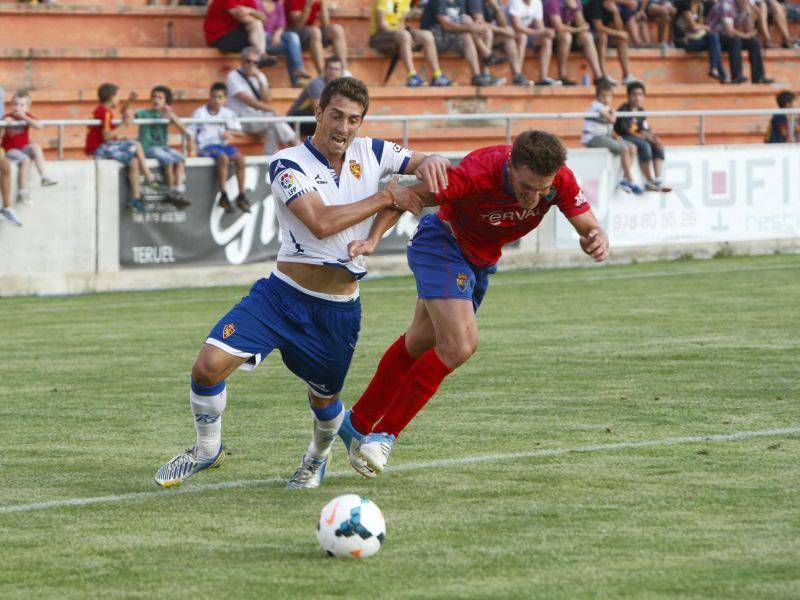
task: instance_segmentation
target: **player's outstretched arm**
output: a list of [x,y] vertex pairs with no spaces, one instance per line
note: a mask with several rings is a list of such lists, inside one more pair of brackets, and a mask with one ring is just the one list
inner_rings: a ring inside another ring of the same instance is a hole
[[568,219],[579,235],[580,246],[586,254],[592,257],[595,262],[603,262],[609,255],[609,241],[606,233],[599,224],[596,218],[591,210],[579,215]]
[[433,194],[437,193],[448,186],[448,170],[451,166],[450,161],[443,157],[435,154],[431,155],[414,152],[406,168],[406,173],[412,173],[422,182],[426,184],[426,189]]
[[[396,224],[403,212],[399,207],[393,206],[378,213],[367,238],[362,240],[353,240],[348,245],[348,253],[351,259],[361,255],[369,255],[374,252],[383,236],[388,230]],[[396,176],[390,182],[385,190],[391,195],[397,195],[399,187]],[[425,184],[418,184],[412,187],[416,194],[423,193],[428,193]]]
[[393,179],[394,187],[391,192],[387,188],[360,201],[348,204],[328,206],[324,204],[318,192],[314,191],[299,196],[288,205],[293,214],[319,239],[323,239],[363,221],[381,210],[392,208],[401,211],[408,210],[416,215],[421,212],[422,204],[418,196],[409,188],[396,185],[396,179]]

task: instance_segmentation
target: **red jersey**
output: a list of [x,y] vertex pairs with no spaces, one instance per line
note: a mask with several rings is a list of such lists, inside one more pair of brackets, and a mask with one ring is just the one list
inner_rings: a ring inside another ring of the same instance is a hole
[[[30,144],[29,129],[29,124],[24,125],[10,126],[6,126],[0,145],[6,151],[17,149],[22,149]],[[11,112],[3,116],[3,120],[9,119],[14,121],[19,120]],[[31,113],[25,112],[26,116],[31,119],[36,119]]]
[[501,145],[479,149],[467,155],[458,166],[451,168],[448,173],[448,187],[436,194],[436,201],[441,205],[438,214],[439,218],[450,223],[457,242],[465,258],[477,267],[486,267],[495,264],[500,259],[503,246],[519,239],[538,226],[545,215],[554,204],[568,218],[587,212],[590,206],[573,173],[568,167],[562,166],[556,174],[549,194],[543,197],[535,208],[527,209],[521,207],[514,196],[508,177],[511,146]]
[[112,123],[113,113],[111,109],[101,104],[92,112],[92,118],[101,120],[102,124],[98,126],[88,126],[88,128],[84,150],[87,155],[93,155],[97,149],[104,143],[103,135],[103,131],[114,129],[114,125]]
[[210,45],[226,34],[239,28],[240,24],[228,11],[233,8],[242,6],[254,9],[257,9],[256,0],[212,0],[208,7],[203,26],[206,42]]
[[[305,5],[305,0],[285,0],[285,6],[287,21],[287,25],[288,27],[291,12],[303,12]],[[320,8],[320,2],[316,1],[312,5],[307,19],[304,25],[312,25],[316,21]]]

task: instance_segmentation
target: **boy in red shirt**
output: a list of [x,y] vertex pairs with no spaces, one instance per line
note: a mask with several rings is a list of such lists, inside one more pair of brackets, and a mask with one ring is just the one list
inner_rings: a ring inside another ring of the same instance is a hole
[[10,187],[10,175],[11,177],[10,161],[5,157],[5,153],[0,147],[0,194],[2,198],[3,205],[0,209],[0,216],[2,216],[12,223],[17,226],[22,226],[21,222],[11,207],[10,198],[11,192]]
[[[3,136],[0,144],[5,152],[8,161],[19,163],[17,201],[22,202],[27,201],[29,197],[27,183],[31,159],[33,159],[40,175],[42,186],[56,185],[57,181],[46,176],[44,170],[44,156],[41,148],[38,144],[30,143],[29,128],[39,129],[43,127],[30,112],[31,98],[29,93],[23,89],[14,94],[12,101],[12,111],[2,116],[6,122]],[[24,125],[10,125],[15,122],[24,121]]]
[[[119,88],[116,84],[104,83],[98,89],[98,97],[100,104],[92,113],[93,118],[101,121],[101,125],[93,125],[88,127],[85,145],[85,153],[96,158],[116,160],[127,166],[131,195],[127,202],[128,208],[140,212],[144,212],[145,208],[141,198],[141,191],[139,181],[140,171],[149,185],[155,186],[153,175],[147,166],[143,150],[138,141],[127,139],[124,135],[114,132],[118,125],[113,125],[113,110],[117,105],[117,96]],[[128,125],[133,118],[133,114],[126,105],[123,111],[123,119],[121,125]]]

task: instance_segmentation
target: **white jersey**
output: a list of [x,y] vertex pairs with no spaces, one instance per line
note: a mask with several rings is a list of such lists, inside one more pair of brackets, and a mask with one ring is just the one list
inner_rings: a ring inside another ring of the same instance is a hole
[[195,110],[192,116],[193,119],[223,119],[226,123],[218,124],[213,124],[209,123],[201,124],[194,124],[187,126],[190,132],[197,142],[197,147],[201,149],[206,146],[213,145],[224,145],[225,143],[222,138],[223,133],[228,130],[235,131],[241,130],[236,114],[230,109],[226,107],[220,107],[219,111],[215,114],[210,113],[207,104]]
[[411,151],[399,145],[368,137],[354,139],[346,151],[340,176],[336,176],[327,159],[307,138],[304,144],[279,151],[271,159],[269,170],[272,192],[277,204],[277,214],[282,234],[282,243],[278,255],[278,261],[297,262],[345,268],[359,278],[366,274],[363,255],[351,260],[348,255],[348,242],[368,238],[374,216],[324,239],[318,239],[291,211],[288,205],[300,196],[315,191],[319,193],[324,204],[329,206],[353,203],[364,199],[378,192],[380,180],[386,176],[403,173],[412,155]]

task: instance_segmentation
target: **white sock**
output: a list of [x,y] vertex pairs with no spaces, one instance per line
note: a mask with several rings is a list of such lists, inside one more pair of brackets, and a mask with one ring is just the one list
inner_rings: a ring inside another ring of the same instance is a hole
[[313,426],[312,439],[307,451],[306,455],[318,459],[322,459],[328,456],[344,418],[344,410],[340,400],[337,399],[335,402],[324,409],[317,409],[311,408],[313,419]]
[[192,381],[190,396],[190,405],[194,418],[196,433],[196,452],[198,457],[209,458],[216,456],[220,449],[221,443],[221,430],[222,422],[221,415],[226,405],[227,391],[224,382],[214,386],[202,386]]

